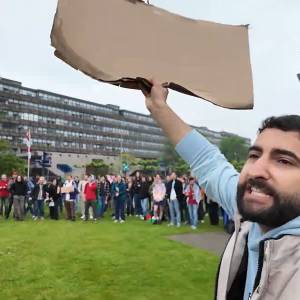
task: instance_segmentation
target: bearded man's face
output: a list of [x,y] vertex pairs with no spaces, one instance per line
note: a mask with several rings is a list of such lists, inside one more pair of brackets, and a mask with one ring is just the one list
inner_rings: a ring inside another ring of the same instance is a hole
[[273,229],[284,224],[300,215],[300,137],[298,132],[285,132],[278,129],[266,129],[259,134],[255,143],[250,149],[247,161],[241,173],[237,193],[237,205],[240,213],[244,219],[255,222]]

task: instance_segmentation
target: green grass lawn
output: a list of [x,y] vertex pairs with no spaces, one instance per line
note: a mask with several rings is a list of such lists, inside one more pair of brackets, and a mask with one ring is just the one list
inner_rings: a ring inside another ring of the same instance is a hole
[[[155,226],[131,217],[123,224],[114,224],[108,216],[96,223],[79,221],[69,222],[64,220],[56,221],[47,220],[43,221],[33,221],[28,219],[24,222],[6,221],[0,220],[0,299],[40,300],[45,299],[87,299],[96,300],[101,299],[140,300],[147,299],[151,300],[166,299],[178,300],[195,299],[199,300],[213,299],[214,281],[219,258],[216,255],[167,239],[166,236],[178,233],[191,232],[190,227],[170,228],[164,224]],[[217,230],[203,223],[199,232]]]

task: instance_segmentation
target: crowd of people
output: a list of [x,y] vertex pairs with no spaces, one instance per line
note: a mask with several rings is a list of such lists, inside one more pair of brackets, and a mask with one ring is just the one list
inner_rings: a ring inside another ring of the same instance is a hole
[[159,174],[152,176],[144,176],[138,171],[132,176],[108,175],[96,177],[92,174],[84,175],[82,179],[68,175],[65,181],[59,176],[48,182],[44,177],[28,178],[15,174],[10,178],[3,174],[0,181],[0,217],[8,219],[12,217],[17,221],[23,221],[29,213],[33,220],[45,220],[45,205],[50,218],[56,220],[63,217],[71,221],[75,221],[77,217],[84,221],[92,220],[96,221],[102,219],[106,213],[116,222],[125,223],[126,217],[134,216],[143,220],[149,220],[153,224],[160,224],[164,221],[168,222],[168,226],[175,226],[179,227],[183,224],[189,224],[193,230],[203,221],[206,211],[209,215],[210,224],[215,225],[219,223],[219,205],[211,199],[207,199],[205,193],[199,186],[195,178],[186,176],[178,176],[174,172],[164,178]]

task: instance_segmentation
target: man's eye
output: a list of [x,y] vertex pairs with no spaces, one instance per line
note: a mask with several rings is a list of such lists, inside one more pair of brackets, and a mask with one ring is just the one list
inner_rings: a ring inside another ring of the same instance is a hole
[[292,165],[292,164],[289,160],[285,159],[278,159],[278,163],[285,165]]
[[248,159],[255,159],[259,158],[259,155],[254,153],[249,153],[248,155]]

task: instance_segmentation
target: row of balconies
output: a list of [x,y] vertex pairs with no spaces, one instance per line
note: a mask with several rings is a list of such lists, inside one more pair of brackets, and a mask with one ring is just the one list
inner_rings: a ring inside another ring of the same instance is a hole
[[[38,139],[46,139],[54,141],[74,142],[83,144],[94,145],[99,145],[115,147],[120,147],[132,149],[155,151],[162,151],[161,143],[157,145],[158,147],[151,145],[143,146],[137,145],[136,140],[135,142],[125,139],[120,140],[122,141],[105,141],[90,139],[86,138],[88,139],[73,137],[69,137],[59,136],[55,134],[48,134],[46,135],[42,133],[31,133],[32,137]],[[5,128],[1,130],[3,134],[11,136],[17,138],[24,138],[24,136],[15,130],[9,129],[5,129]]]
[[[109,136],[122,138],[127,137],[132,140],[147,141],[158,143],[163,144],[161,143],[166,143],[166,139],[163,135],[159,136],[155,135],[154,138],[152,138],[148,136],[143,137],[143,131],[131,131],[129,135],[125,135],[120,133],[112,132],[103,132],[96,129],[89,128],[89,129],[83,128],[85,129],[79,128],[78,127],[78,131],[83,132],[89,134],[99,135],[99,134],[103,136]],[[24,125],[28,125],[32,127],[46,127],[52,129],[58,129],[63,130],[74,131],[74,126],[59,125],[51,123],[46,123],[39,121],[32,121],[17,119],[13,117],[11,117],[5,116],[5,119],[12,123],[19,124],[20,124],[20,120]],[[17,110],[20,112],[28,112],[25,110],[15,109],[15,111]],[[147,132],[145,133],[149,134],[151,133]]]
[[[15,105],[6,105],[7,109],[7,110],[12,111],[26,113],[31,113],[42,116],[46,117],[55,118],[61,118],[68,121],[73,121],[81,123],[90,122],[91,122],[91,119],[84,118],[80,118],[76,116],[73,116],[65,115],[61,113],[56,113],[48,111],[43,111],[36,109],[31,109],[27,107],[22,107],[21,105],[17,105],[13,104]],[[162,134],[158,133],[158,132],[155,128],[151,129],[152,128],[145,129],[141,128],[137,129],[138,128],[132,128],[128,126],[117,126],[106,120],[100,121],[92,120],[94,125],[102,126],[104,125],[108,125],[113,128],[119,129],[123,129],[133,131],[137,131],[151,134],[159,136],[159,137],[163,136]]]
[[[1,91],[0,90],[0,95],[7,96],[5,97],[9,98],[13,95],[14,98],[18,100],[23,100],[38,104],[45,105],[45,102],[48,102],[47,105],[64,109],[67,108],[70,110],[82,113],[82,112],[90,114],[99,116],[108,117],[116,120],[123,121],[121,120],[128,121],[136,121],[131,117],[125,116],[127,117],[122,117],[120,118],[121,115],[112,114],[108,112],[105,111],[101,112],[83,108],[79,106],[78,107],[65,104],[61,102],[61,103],[50,101],[44,100],[37,98],[33,98],[29,96],[12,93]],[[154,125],[153,122],[148,122],[144,120],[139,120],[139,123],[152,126]]]

